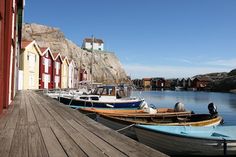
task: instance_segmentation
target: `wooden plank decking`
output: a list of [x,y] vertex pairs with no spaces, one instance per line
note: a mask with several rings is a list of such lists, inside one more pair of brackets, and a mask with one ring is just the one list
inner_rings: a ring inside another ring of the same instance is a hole
[[151,156],[167,156],[144,145],[137,142],[114,131],[96,122],[75,110],[71,109],[48,97],[33,91],[21,91],[16,96],[12,106],[5,114],[0,117],[0,156],[5,157],[63,157],[92,156],[96,157],[105,156],[115,157],[132,156],[138,156],[142,157]]

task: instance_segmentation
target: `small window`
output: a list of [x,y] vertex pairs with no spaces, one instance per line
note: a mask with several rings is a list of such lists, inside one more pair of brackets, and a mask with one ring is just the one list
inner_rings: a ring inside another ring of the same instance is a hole
[[98,50],[101,50],[101,48],[98,48]]
[[80,97],[80,99],[87,100],[88,100],[88,97]]
[[92,101],[93,100],[99,100],[99,97],[90,97]]

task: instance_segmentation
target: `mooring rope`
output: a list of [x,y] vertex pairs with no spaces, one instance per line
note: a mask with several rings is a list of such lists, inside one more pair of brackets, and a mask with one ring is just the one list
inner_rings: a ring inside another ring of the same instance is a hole
[[118,132],[125,130],[134,126],[136,124],[132,124],[130,125],[120,129],[116,130]]
[[225,138],[223,138],[223,144],[224,156],[227,156],[227,142]]
[[61,93],[61,88],[59,91],[59,96],[58,99],[60,103]]
[[74,94],[71,98],[71,99],[68,105],[70,106],[73,100],[75,95]]

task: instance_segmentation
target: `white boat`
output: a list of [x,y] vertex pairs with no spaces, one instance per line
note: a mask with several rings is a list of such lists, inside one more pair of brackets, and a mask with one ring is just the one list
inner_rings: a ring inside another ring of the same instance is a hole
[[181,126],[167,126],[145,125],[136,125],[135,130],[137,137],[140,142],[171,156],[179,155],[182,156],[190,156],[194,155],[201,156],[218,156],[229,155],[236,156],[236,126],[223,126],[203,127]]
[[176,86],[175,89],[177,91],[183,91],[184,89],[184,87],[178,86]]
[[80,88],[76,90],[74,89],[60,90],[62,89],[46,90],[44,93],[44,94],[49,96],[50,97],[54,99],[60,99],[60,97],[70,97],[68,98],[76,97],[80,95],[87,94],[89,94],[88,90],[85,88]]
[[124,91],[120,91],[115,87],[117,86],[100,86],[102,87],[97,87],[93,93],[91,94],[74,95],[73,97],[69,96],[61,96],[60,98],[60,102],[64,103],[64,104],[72,106],[74,108],[81,107],[81,106],[85,107],[89,107],[108,108],[138,108],[144,101],[144,99],[141,99],[133,97],[122,97]]
[[60,97],[67,96],[68,97],[72,97],[73,96],[72,92],[68,91],[64,91],[56,90],[54,91],[47,91],[46,94],[47,95],[52,98],[54,99],[58,99]]

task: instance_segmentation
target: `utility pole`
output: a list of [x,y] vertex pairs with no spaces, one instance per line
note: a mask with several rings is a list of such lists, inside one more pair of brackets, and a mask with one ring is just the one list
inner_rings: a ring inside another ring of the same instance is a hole
[[92,34],[92,42],[91,55],[91,64],[90,68],[91,80],[91,86],[93,83],[93,63],[94,55],[93,57],[94,53],[93,55],[94,43],[94,37]]
[[79,76],[80,78],[78,79],[82,79],[79,81],[83,81],[83,75],[82,71],[83,57],[83,52],[81,52],[81,53],[80,57],[81,55],[80,59],[80,63],[79,68],[80,68],[79,72]]

